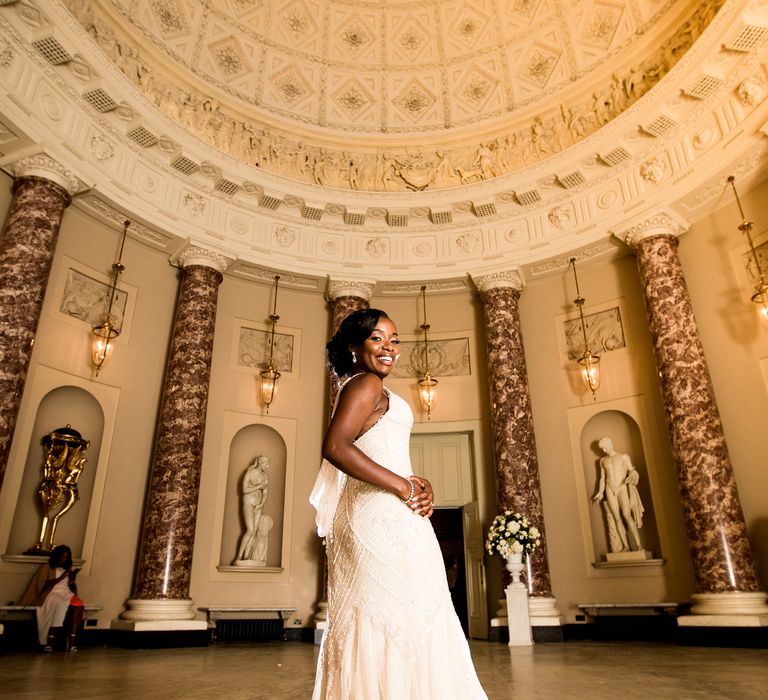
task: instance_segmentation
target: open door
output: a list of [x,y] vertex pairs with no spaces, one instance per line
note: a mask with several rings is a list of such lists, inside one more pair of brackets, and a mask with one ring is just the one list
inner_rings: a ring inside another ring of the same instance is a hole
[[467,591],[469,637],[487,640],[489,635],[486,585],[484,561],[484,534],[481,529],[477,500],[464,505],[462,509],[463,519]]

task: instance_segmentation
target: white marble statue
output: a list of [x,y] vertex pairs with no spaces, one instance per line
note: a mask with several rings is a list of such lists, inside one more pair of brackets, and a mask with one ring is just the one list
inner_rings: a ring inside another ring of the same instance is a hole
[[637,551],[642,549],[638,530],[642,527],[644,508],[636,487],[639,482],[639,473],[633,465],[629,456],[616,450],[611,439],[605,437],[599,440],[598,445],[605,455],[600,458],[600,476],[598,490],[592,501],[602,500],[608,531],[611,552]]
[[237,556],[234,563],[238,566],[266,566],[268,540],[268,534],[273,524],[272,518],[263,512],[268,493],[268,476],[267,471],[270,465],[269,455],[261,454],[247,468],[242,479],[242,496],[241,507],[245,526]]

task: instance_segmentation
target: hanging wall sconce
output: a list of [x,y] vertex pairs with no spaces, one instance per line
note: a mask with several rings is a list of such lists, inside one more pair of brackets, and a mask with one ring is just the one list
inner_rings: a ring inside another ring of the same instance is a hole
[[431,408],[436,395],[435,388],[438,382],[431,377],[429,366],[429,346],[428,333],[430,326],[427,321],[426,300],[426,286],[422,286],[421,291],[423,306],[424,318],[424,322],[420,327],[424,334],[424,375],[418,382],[419,394],[423,410],[426,411],[428,420],[431,420]]
[[591,353],[589,347],[583,310],[585,300],[580,293],[578,279],[576,271],[576,257],[571,257],[570,262],[573,269],[577,296],[574,301],[578,309],[584,344],[583,354],[577,360],[580,370],[581,378],[585,385],[592,393],[594,401],[596,399],[596,392],[600,385],[600,369],[599,364],[600,360],[599,356]]
[[274,298],[273,312],[269,317],[271,324],[271,329],[269,353],[269,359],[266,367],[260,371],[260,377],[261,399],[266,408],[267,413],[269,413],[269,407],[274,399],[277,387],[277,383],[281,373],[274,367],[274,348],[276,323],[280,319],[276,312],[277,305],[278,283],[281,275],[275,275]]
[[746,234],[750,250],[755,266],[755,272],[754,276],[757,280],[750,300],[757,305],[759,317],[764,324],[768,325],[768,285],[765,280],[759,258],[755,248],[751,234],[753,226],[753,222],[747,220],[744,213],[735,185],[735,177],[731,175],[727,179],[733,189],[742,219],[739,229]]
[[125,268],[121,261],[128,228],[131,221],[125,220],[118,258],[112,266],[112,277],[110,286],[109,299],[107,310],[98,323],[92,327],[92,362],[95,367],[95,376],[98,376],[101,369],[111,357],[113,346],[113,340],[119,335],[119,331],[115,327],[115,319],[112,313],[118,282]]

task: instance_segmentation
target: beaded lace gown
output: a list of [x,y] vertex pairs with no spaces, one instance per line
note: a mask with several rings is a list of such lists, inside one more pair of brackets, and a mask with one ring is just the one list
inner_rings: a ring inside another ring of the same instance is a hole
[[[345,476],[325,461],[310,499],[318,509],[318,532],[327,538],[329,618],[319,655],[313,700],[471,700],[487,698],[477,678],[466,641],[450,597],[442,556],[430,520],[414,513],[396,496],[370,484]],[[401,398],[387,390],[390,408],[355,444],[375,462],[405,477],[412,475],[408,444],[413,420],[410,406]]]

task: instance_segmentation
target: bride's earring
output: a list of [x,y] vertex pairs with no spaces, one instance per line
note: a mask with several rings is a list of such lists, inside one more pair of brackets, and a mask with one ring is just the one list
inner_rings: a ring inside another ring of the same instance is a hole
[[351,351],[352,359],[352,363],[355,364],[357,363],[357,359],[356,354],[354,350]]

